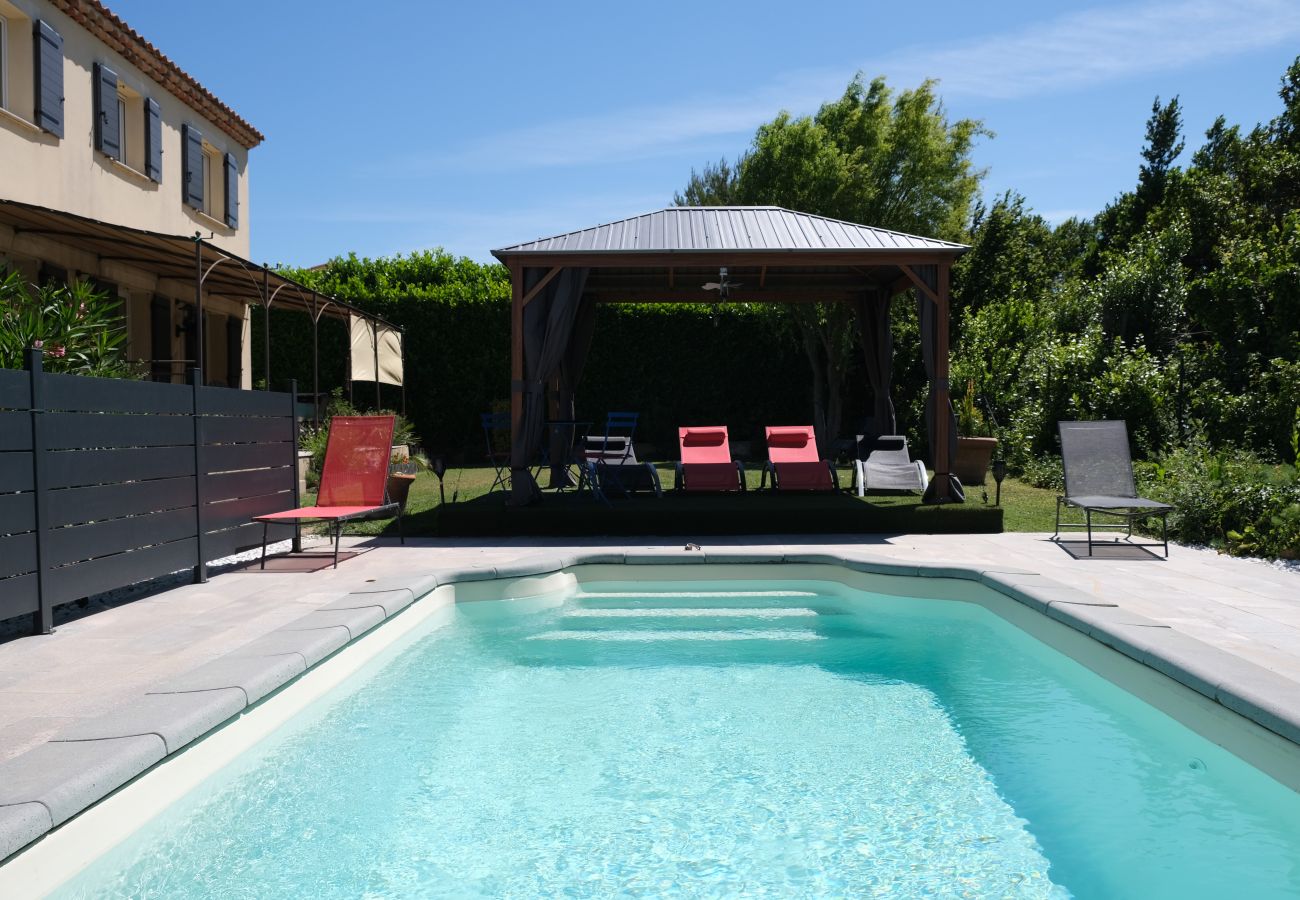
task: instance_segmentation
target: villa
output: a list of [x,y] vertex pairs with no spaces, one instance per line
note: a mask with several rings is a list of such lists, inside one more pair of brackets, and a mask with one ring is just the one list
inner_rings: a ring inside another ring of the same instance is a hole
[[[5,200],[140,231],[176,235],[203,234],[212,246],[247,259],[250,246],[249,154],[264,140],[261,133],[102,4],[85,0],[0,0],[0,196]],[[127,356],[147,364],[154,380],[183,381],[186,360],[198,360],[193,281],[128,252],[113,255],[80,235],[77,228],[29,226],[0,209],[0,257],[34,282],[87,278],[120,298],[128,332]],[[210,289],[204,296],[206,379],[212,384],[251,388],[249,301]]]

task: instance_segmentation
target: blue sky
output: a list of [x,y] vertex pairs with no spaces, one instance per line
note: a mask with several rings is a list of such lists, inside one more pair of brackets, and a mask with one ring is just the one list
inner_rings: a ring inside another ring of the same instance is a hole
[[484,261],[491,248],[663,207],[696,166],[743,150],[757,125],[784,109],[802,115],[839,94],[857,70],[903,88],[936,77],[951,117],[980,117],[997,136],[980,142],[975,160],[987,170],[986,197],[1014,187],[1049,220],[1094,213],[1135,181],[1144,126],[1154,96],[1182,96],[1189,153],[1218,114],[1249,126],[1276,114],[1278,81],[1300,47],[1300,3],[1295,0],[1164,0],[1126,3],[816,2],[603,2],[519,3],[375,2],[361,6],[318,0],[228,1],[199,27],[179,4],[157,0],[107,0],[112,9],[262,131],[268,140],[251,154],[253,259],[305,266],[351,250],[374,256],[437,246]]

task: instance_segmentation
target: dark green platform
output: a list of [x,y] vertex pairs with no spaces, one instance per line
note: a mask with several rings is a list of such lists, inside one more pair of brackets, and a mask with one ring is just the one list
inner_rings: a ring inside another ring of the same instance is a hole
[[[667,492],[662,499],[646,496],[613,501],[607,507],[585,494],[546,494],[538,504],[522,508],[505,506],[505,494],[498,492],[413,516],[411,532],[463,537],[516,536],[739,535],[902,533],[999,533],[1003,531],[1003,509],[981,503],[978,495],[964,504],[924,507],[914,496],[858,498],[850,495],[778,494],[752,491],[734,495],[678,495]],[[437,517],[434,522],[416,522],[426,516]]]

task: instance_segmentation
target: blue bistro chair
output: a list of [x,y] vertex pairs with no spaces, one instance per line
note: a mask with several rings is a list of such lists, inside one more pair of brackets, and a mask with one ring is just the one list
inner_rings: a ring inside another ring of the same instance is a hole
[[[499,488],[504,491],[509,490],[510,462],[509,439],[511,427],[510,414],[503,412],[481,413],[481,424],[484,432],[486,445],[486,458],[495,471],[495,478],[489,493]],[[505,435],[505,450],[500,449],[499,437]]]

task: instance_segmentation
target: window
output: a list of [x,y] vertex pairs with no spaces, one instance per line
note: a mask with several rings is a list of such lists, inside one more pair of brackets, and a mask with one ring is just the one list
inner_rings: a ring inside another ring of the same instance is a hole
[[[58,133],[61,111],[54,101],[62,97],[61,84],[56,84],[61,76],[61,52],[58,47],[59,35],[42,22],[34,22],[8,0],[0,0],[0,109],[28,123]],[[49,82],[47,93],[40,93]],[[34,28],[39,39],[33,41]]]
[[133,143],[129,138],[127,107],[127,102],[125,98],[119,95],[116,101],[119,140],[120,144],[120,160],[129,164],[129,146]]
[[201,154],[203,197],[202,211],[210,216],[214,214],[213,208],[216,195],[216,186],[214,178],[214,173],[216,166],[214,155],[205,148]]

